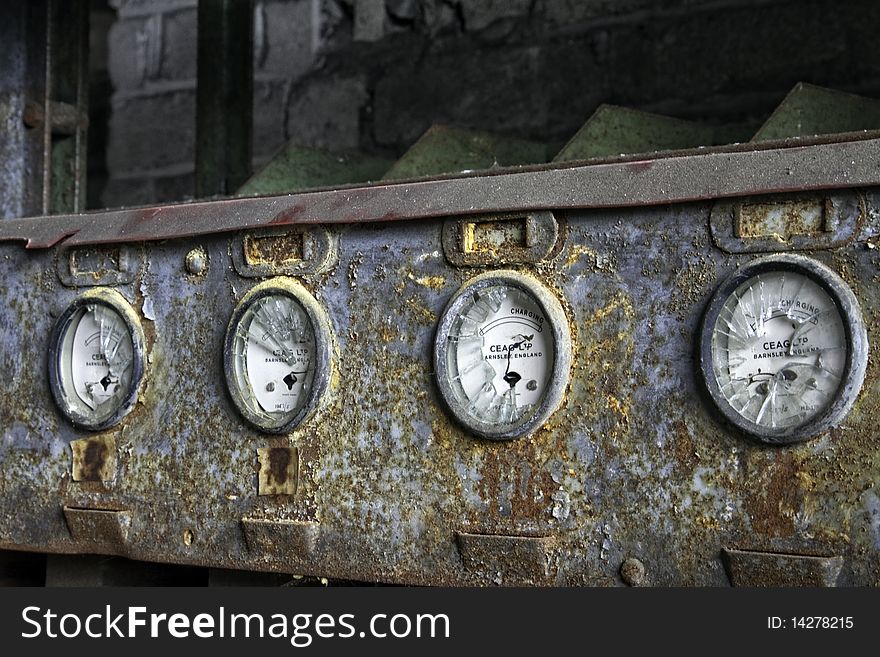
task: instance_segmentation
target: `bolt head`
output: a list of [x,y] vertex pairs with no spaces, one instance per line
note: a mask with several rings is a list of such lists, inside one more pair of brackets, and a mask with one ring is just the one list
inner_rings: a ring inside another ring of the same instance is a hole
[[639,586],[643,584],[645,580],[646,570],[644,565],[639,559],[630,557],[626,559],[622,564],[620,568],[620,573],[623,580],[628,586]]
[[185,266],[188,273],[195,275],[199,275],[204,274],[207,269],[207,255],[202,249],[198,248],[190,251],[187,255],[185,261]]

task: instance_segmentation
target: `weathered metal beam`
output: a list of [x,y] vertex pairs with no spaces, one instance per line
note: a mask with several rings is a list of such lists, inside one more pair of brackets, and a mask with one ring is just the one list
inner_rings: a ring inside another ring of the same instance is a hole
[[24,240],[29,248],[48,248],[63,241],[69,245],[114,242],[133,242],[218,233],[249,228],[317,223],[328,224],[395,221],[527,210],[633,207],[752,195],[876,185],[880,184],[880,136],[877,132],[835,136],[835,140],[794,140],[728,146],[713,149],[665,153],[653,159],[626,158],[586,165],[561,165],[514,169],[445,178],[381,184],[272,197],[245,198],[130,209],[58,217],[49,222],[33,218],[8,221],[0,225],[0,240]]
[[211,0],[198,3],[198,47],[197,62],[198,72],[196,150],[196,197],[231,194],[249,178],[252,141],[253,50],[253,0]]

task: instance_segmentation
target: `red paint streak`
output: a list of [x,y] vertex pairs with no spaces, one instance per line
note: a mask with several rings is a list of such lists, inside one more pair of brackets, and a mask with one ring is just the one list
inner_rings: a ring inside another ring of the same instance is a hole
[[306,207],[299,205],[280,211],[267,225],[282,225],[300,223],[305,223],[300,221],[302,217],[306,212]]
[[647,171],[653,167],[654,161],[650,160],[645,161],[641,161],[629,163],[626,166],[628,171],[635,173],[642,173]]

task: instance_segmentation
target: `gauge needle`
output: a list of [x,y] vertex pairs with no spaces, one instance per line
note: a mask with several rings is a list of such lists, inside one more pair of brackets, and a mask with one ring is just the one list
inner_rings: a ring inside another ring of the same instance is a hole
[[778,384],[778,380],[775,376],[771,383],[766,397],[761,407],[755,420],[755,423],[759,424],[765,412],[775,401]]
[[795,340],[802,337],[820,325],[819,318],[832,312],[831,310],[824,310],[814,314],[802,322],[795,331],[790,339],[791,341],[791,345],[789,348],[788,353],[789,357],[794,355],[793,351],[795,347]]
[[535,336],[527,336],[519,334],[512,338],[516,342],[512,342],[507,353],[507,365],[503,379],[510,385],[511,389],[522,379],[521,375],[515,371],[511,372],[510,369],[510,361],[513,350],[517,348],[526,341],[530,340]]
[[282,379],[287,386],[288,390],[292,390],[293,385],[299,380],[297,375],[302,375],[307,373],[305,372],[298,372],[292,371],[286,376]]

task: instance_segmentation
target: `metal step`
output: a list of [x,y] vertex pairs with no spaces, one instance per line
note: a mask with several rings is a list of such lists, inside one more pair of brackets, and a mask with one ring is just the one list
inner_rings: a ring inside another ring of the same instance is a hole
[[616,156],[620,155],[682,149],[715,144],[715,127],[612,105],[601,105],[554,158],[552,162],[563,162]]
[[383,176],[384,180],[404,179],[520,165],[543,163],[547,161],[547,146],[541,143],[505,137],[488,133],[435,124],[430,127]]
[[856,95],[833,90],[804,83],[798,83],[789,93],[754,136],[752,142],[798,137],[853,132],[880,128],[880,101]]
[[357,152],[334,153],[292,144],[288,144],[263,167],[242,185],[236,192],[237,196],[267,195],[289,193],[306,189],[335,186],[366,182],[380,178],[382,174],[391,165],[391,160],[367,155]]

